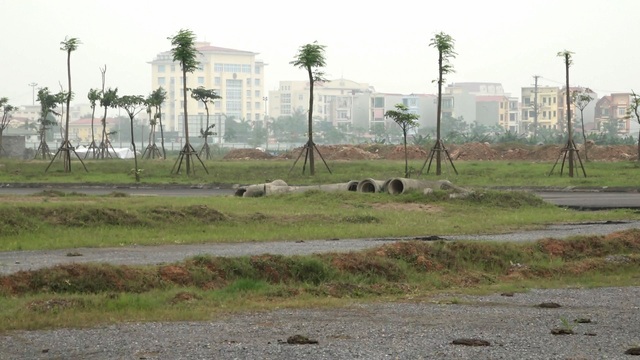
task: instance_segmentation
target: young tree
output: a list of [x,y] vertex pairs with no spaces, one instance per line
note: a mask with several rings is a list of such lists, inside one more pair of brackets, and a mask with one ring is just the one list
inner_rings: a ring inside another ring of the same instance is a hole
[[[635,116],[637,122],[640,124],[640,95],[636,94],[632,89],[631,101],[628,109],[627,110],[628,114],[631,115]],[[640,131],[639,129],[638,142],[638,162],[640,162]]]
[[196,157],[208,174],[208,170],[190,143],[189,136],[187,104],[187,72],[191,73],[198,68],[199,62],[197,58],[199,53],[195,46],[195,34],[190,30],[181,29],[175,36],[169,38],[173,47],[171,51],[173,56],[173,61],[179,62],[182,70],[183,98],[183,110],[184,130],[185,144],[174,166],[175,173],[180,173],[182,162],[186,156],[186,169],[187,175],[191,175],[192,172],[195,173],[195,167],[192,171],[192,163],[194,163],[192,156]]
[[154,119],[156,119],[160,128],[160,134],[162,153],[163,159],[166,159],[166,152],[164,144],[164,135],[162,121],[162,105],[166,99],[167,91],[160,87],[153,91],[150,96],[148,100],[151,106],[155,107],[155,112]]
[[91,142],[88,147],[85,157],[91,152],[94,159],[96,157],[96,153],[98,148],[95,139],[94,123],[95,117],[95,112],[97,104],[100,99],[100,90],[91,88],[88,93],[87,97],[90,102],[91,110],[92,110],[91,117]]
[[[318,44],[316,40],[314,43],[301,46],[295,58],[290,64],[307,71],[309,82],[309,92],[308,125],[308,140],[300,154],[305,151],[305,161],[303,167],[303,174],[307,160],[309,161],[310,174],[314,176],[315,172],[314,153],[314,148],[322,158],[322,157],[313,140],[313,119],[314,87],[315,83],[325,81],[325,73],[320,69],[326,65],[325,56],[324,54],[326,46]],[[328,166],[327,169],[331,172]]]
[[107,117],[108,109],[117,107],[116,101],[118,100],[118,94],[117,96],[118,88],[112,89],[110,88],[106,90],[101,92],[100,100],[100,104],[104,111],[103,116],[101,120],[102,129],[101,134],[101,142],[99,148],[99,158],[103,159],[107,157],[111,157],[111,153],[109,151],[109,147],[115,152],[109,138],[110,133],[107,133],[106,128],[106,121]]
[[155,115],[151,116],[154,109],[152,94],[151,94],[145,99],[147,116],[149,123],[148,145],[147,146],[142,154],[143,159],[148,158],[155,159],[157,155],[157,157],[163,157],[155,142],[156,136],[156,127],[158,124],[158,119]]
[[4,130],[8,127],[11,117],[11,113],[18,108],[9,104],[9,99],[6,97],[2,97],[0,100],[0,108],[2,112],[2,117],[0,120],[0,158],[3,152],[6,152],[2,144]]
[[63,102],[66,97],[65,93],[52,94],[47,87],[38,89],[37,99],[40,104],[40,116],[38,120],[39,125],[38,132],[40,139],[40,143],[34,158],[40,157],[43,160],[52,158],[46,139],[47,135],[47,130],[51,127],[57,124],[55,116],[60,115],[55,110],[59,104]]
[[401,103],[395,105],[395,110],[389,110],[385,113],[385,117],[391,118],[401,129],[403,137],[404,152],[405,164],[405,176],[407,179],[410,175],[408,165],[407,142],[407,134],[409,130],[419,125],[418,124],[419,115],[410,113],[408,107]]
[[[565,88],[566,97],[565,101],[567,114],[567,143],[560,156],[563,157],[560,174],[562,174],[565,159],[568,158],[569,177],[574,177],[574,170],[575,166],[574,157],[579,161],[585,177],[587,176],[583,166],[573,139],[573,134],[571,110],[571,94],[569,82],[569,69],[572,64],[572,56],[573,52],[565,50],[556,54],[564,59],[565,66],[566,82]],[[549,174],[551,175],[558,161],[556,161]]]
[[[455,58],[457,54],[454,50],[454,39],[449,35],[443,32],[439,32],[433,37],[429,45],[437,49],[438,53],[438,79],[436,81],[438,85],[437,110],[436,119],[436,142],[427,160],[430,167],[434,154],[436,158],[436,175],[442,175],[441,166],[442,152],[444,151],[448,158],[454,170],[457,174],[455,167],[441,139],[442,91],[442,86],[445,80],[445,75],[455,72],[449,60]],[[430,171],[428,167],[427,172]]]
[[61,49],[67,53],[67,68],[68,90],[66,100],[66,106],[67,110],[65,120],[63,141],[61,146],[45,171],[49,168],[59,153],[62,152],[62,158],[64,165],[64,172],[71,172],[71,153],[72,151],[82,164],[85,170],[88,171],[82,160],[77,154],[74,147],[69,140],[69,130],[70,102],[73,95],[71,77],[71,53],[77,49],[80,43],[79,38],[65,38],[65,40],[61,42]]
[[124,110],[128,115],[130,120],[131,140],[131,144],[134,156],[134,167],[133,171],[135,176],[136,182],[140,182],[140,171],[138,167],[137,154],[136,146],[134,138],[134,131],[133,129],[134,119],[136,115],[146,108],[147,103],[144,97],[139,95],[124,95],[126,96],[118,97],[115,101],[115,106],[119,107]]
[[205,127],[200,129],[201,136],[204,138],[204,144],[200,151],[200,157],[204,151],[206,159],[211,159],[211,155],[208,140],[209,135],[216,135],[216,133],[211,130],[215,127],[215,123],[210,125],[209,118],[209,110],[208,106],[216,100],[222,98],[215,91],[211,89],[207,89],[203,87],[199,87],[195,89],[191,89],[191,97],[196,100],[202,102],[205,108],[206,114],[206,123]]
[[593,92],[590,88],[586,88],[581,91],[576,91],[572,92],[572,99],[575,106],[577,108],[580,110],[581,125],[584,148],[585,157],[585,161],[590,161],[588,160],[587,137],[585,132],[584,121],[584,110],[588,105],[595,97],[592,96]]

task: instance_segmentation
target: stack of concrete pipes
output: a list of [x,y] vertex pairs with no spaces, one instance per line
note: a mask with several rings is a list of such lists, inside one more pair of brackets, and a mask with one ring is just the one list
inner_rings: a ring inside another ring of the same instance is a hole
[[450,190],[457,193],[465,194],[470,191],[456,186],[447,180],[431,181],[403,178],[392,178],[385,181],[372,179],[371,178],[358,181],[354,180],[344,183],[318,185],[296,186],[289,186],[284,180],[275,180],[271,182],[238,187],[235,192],[235,196],[246,197],[258,197],[276,194],[303,192],[311,190],[316,190],[329,192],[338,191],[350,191],[368,193],[388,193],[392,195],[402,194],[408,191],[421,191],[426,194],[436,189],[446,190]]

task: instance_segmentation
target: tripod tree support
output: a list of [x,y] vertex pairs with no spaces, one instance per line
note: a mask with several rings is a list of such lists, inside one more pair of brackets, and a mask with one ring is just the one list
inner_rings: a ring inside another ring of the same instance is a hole
[[[427,169],[426,173],[429,173],[434,156],[438,164],[439,164],[442,158],[442,152],[446,153],[446,156],[456,175],[458,175],[457,169],[453,163],[451,157],[442,140],[438,140],[434,145],[420,170],[418,174],[421,175],[426,165]],[[440,176],[440,173],[436,174]]]
[[[321,153],[320,152],[315,143],[311,142],[307,142],[303,147],[300,152],[289,171],[289,175],[293,169],[298,161],[302,156],[303,152],[305,155],[305,157],[303,165],[302,172],[304,174],[306,169],[306,165],[308,160],[313,158],[313,151],[315,150],[325,165],[330,174],[332,174],[332,172]],[[313,173],[310,174],[313,175]]]
[[569,68],[572,63],[572,56],[573,52],[566,50],[563,51],[558,53],[557,56],[564,58],[566,78],[566,86],[565,88],[566,98],[565,102],[567,110],[567,133],[568,137],[567,144],[562,150],[560,155],[554,164],[549,174],[550,177],[561,156],[562,158],[562,162],[560,175],[562,175],[566,159],[568,162],[568,173],[569,177],[574,177],[575,161],[577,159],[582,169],[584,177],[586,177],[586,172],[583,164],[580,158],[578,150],[573,139],[571,108],[571,93],[569,85]]

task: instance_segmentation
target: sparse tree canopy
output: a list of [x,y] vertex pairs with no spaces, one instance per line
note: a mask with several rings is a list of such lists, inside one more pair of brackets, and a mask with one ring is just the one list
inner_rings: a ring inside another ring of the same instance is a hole
[[450,74],[455,72],[453,66],[450,62],[450,59],[454,59],[457,54],[454,49],[455,40],[449,35],[443,32],[439,32],[431,40],[429,46],[436,48],[439,54],[439,60],[438,58],[439,68],[439,77],[436,81],[441,85],[444,83],[445,79],[444,75]]
[[193,161],[192,156],[195,156],[200,162],[207,173],[208,171],[193,147],[190,143],[189,137],[187,93],[187,80],[186,76],[187,72],[193,72],[199,67],[198,52],[195,46],[196,35],[190,30],[182,29],[174,36],[169,38],[173,47],[171,51],[173,55],[173,61],[179,62],[182,69],[183,91],[183,109],[184,135],[185,143],[174,166],[178,174],[180,172],[182,161],[186,159],[186,172],[189,176],[192,172],[192,165]]
[[[448,155],[441,138],[442,92],[442,86],[445,80],[445,75],[454,72],[453,66],[450,63],[450,59],[454,58],[457,54],[454,50],[454,39],[449,35],[443,32],[439,32],[431,40],[429,46],[436,48],[438,52],[438,79],[436,81],[438,85],[438,93],[436,121],[436,142],[430,153],[429,157],[425,162],[425,166],[428,160],[430,165],[435,155],[436,159],[436,175],[441,175],[441,166],[442,152]],[[449,159],[454,170],[453,162]]]
[[205,108],[206,114],[206,123],[205,127],[200,129],[201,134],[204,139],[204,143],[202,148],[200,151],[200,156],[204,153],[206,159],[210,159],[211,155],[209,146],[208,141],[209,136],[216,134],[211,130],[215,127],[215,123],[210,125],[209,116],[209,104],[214,102],[216,100],[222,98],[212,89],[207,89],[203,87],[199,87],[195,89],[191,89],[191,97],[196,100],[202,102]]
[[402,131],[403,137],[404,152],[405,162],[405,177],[409,177],[408,161],[407,148],[407,134],[410,129],[418,126],[417,118],[418,120],[419,115],[412,113],[410,113],[408,107],[401,103],[395,105],[396,110],[389,110],[385,113],[385,117],[391,118],[395,123],[399,125]]
[[290,64],[302,69],[306,70],[309,78],[310,93],[308,115],[308,141],[302,151],[306,151],[305,158],[305,164],[308,157],[309,160],[310,172],[311,176],[315,174],[314,155],[313,151],[318,149],[313,141],[313,119],[314,85],[316,82],[325,81],[325,75],[321,68],[327,65],[324,54],[326,46],[318,44],[316,40],[313,43],[304,45],[300,47],[294,59]]
[[115,105],[121,108],[126,111],[129,116],[130,120],[131,142],[132,149],[134,154],[134,166],[135,166],[133,171],[135,176],[136,182],[140,182],[140,171],[138,167],[136,144],[135,145],[133,126],[134,119],[136,115],[146,108],[147,104],[146,100],[143,96],[137,95],[124,95],[126,96],[118,97],[115,101]]
[[185,72],[192,72],[198,68],[199,62],[197,59],[199,53],[195,47],[195,41],[196,37],[194,33],[190,30],[181,29],[175,36],[167,38],[170,40],[173,47],[171,50],[173,57],[173,61],[176,61],[180,63],[182,68]]

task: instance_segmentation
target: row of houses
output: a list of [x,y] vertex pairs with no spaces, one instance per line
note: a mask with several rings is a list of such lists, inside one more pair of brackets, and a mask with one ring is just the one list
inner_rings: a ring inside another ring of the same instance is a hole
[[[179,63],[174,62],[170,51],[161,52],[150,63],[152,77],[151,89],[162,87],[167,91],[167,97],[162,107],[164,130],[183,136],[183,86],[190,88],[202,87],[215,90],[222,98],[209,107],[210,118],[217,123],[218,141],[223,142],[225,131],[223,118],[233,117],[253,124],[301,112],[306,113],[309,102],[309,81],[280,81],[277,89],[265,91],[266,65],[255,52],[216,47],[207,42],[198,42],[200,67],[188,76],[184,85]],[[446,85],[443,90],[441,111],[443,115],[462,119],[469,124],[476,123],[489,126],[499,126],[514,133],[531,134],[536,129],[552,129],[563,130],[566,122],[565,91],[564,87],[538,86],[523,87],[518,97],[506,93],[500,83],[486,82],[460,82]],[[436,126],[437,95],[420,93],[400,94],[379,92],[370,84],[339,78],[314,85],[314,117],[318,120],[330,122],[337,128],[347,131],[358,129],[365,131],[381,126],[394,126],[384,115],[386,111],[394,109],[396,104],[404,103],[412,113],[419,114],[419,127],[428,128]],[[600,97],[591,91],[593,99],[582,112],[587,130],[591,132],[602,131],[604,123],[616,121],[619,134],[629,134],[633,123],[626,114],[631,101],[631,93],[612,94]],[[86,114],[92,113],[89,104],[78,104],[70,108],[70,133],[84,142],[91,138]],[[189,128],[198,129],[206,113],[204,104],[188,97]],[[14,113],[14,128],[38,120],[39,106],[26,106]],[[571,104],[573,115],[578,114],[575,104]],[[108,121],[107,127],[115,126],[118,122]],[[581,88],[571,88],[570,91],[587,91]]]

